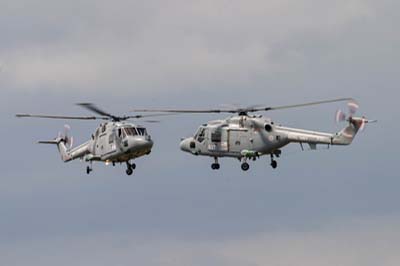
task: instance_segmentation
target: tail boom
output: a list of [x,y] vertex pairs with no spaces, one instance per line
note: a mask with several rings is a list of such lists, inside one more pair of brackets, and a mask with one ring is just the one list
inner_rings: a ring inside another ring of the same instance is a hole
[[277,127],[278,131],[285,133],[289,142],[300,143],[307,143],[313,145],[317,144],[336,145],[350,145],[358,132],[365,122],[362,118],[353,118],[349,119],[349,125],[336,134],[313,131],[284,127]]
[[39,144],[48,144],[57,145],[58,150],[61,156],[61,158],[64,162],[68,162],[75,159],[80,158],[89,153],[89,141],[71,149],[67,148],[66,143],[66,141],[62,138],[59,137],[54,140],[52,140],[38,141]]

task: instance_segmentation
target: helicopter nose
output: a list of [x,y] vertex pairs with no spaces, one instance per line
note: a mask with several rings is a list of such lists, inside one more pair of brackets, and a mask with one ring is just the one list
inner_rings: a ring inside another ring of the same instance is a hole
[[153,142],[151,139],[136,139],[132,141],[132,145],[136,147],[136,148],[143,149],[150,149],[152,148],[154,143]]
[[183,139],[180,144],[180,149],[183,151],[187,152],[191,152],[191,150],[190,143],[193,142],[193,138],[185,138],[187,139]]
[[153,146],[154,142],[150,139],[149,139],[147,140],[146,141],[146,145],[150,150]]

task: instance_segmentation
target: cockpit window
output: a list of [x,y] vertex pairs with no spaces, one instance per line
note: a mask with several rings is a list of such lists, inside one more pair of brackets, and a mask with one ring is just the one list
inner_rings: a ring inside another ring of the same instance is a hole
[[138,127],[137,130],[139,135],[146,136],[147,134],[147,132],[145,128],[142,128]]
[[136,128],[130,127],[125,127],[124,130],[126,134],[126,135],[130,136],[134,136],[138,134],[137,133],[135,129]]
[[205,138],[205,128],[200,128],[197,133],[196,132],[195,139],[196,139],[200,142],[203,142]]

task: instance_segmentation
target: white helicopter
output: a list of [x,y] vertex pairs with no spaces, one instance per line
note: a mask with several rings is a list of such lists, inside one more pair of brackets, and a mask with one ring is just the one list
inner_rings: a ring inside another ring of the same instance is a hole
[[[216,113],[233,113],[238,115],[221,120],[211,121],[200,126],[196,134],[192,137],[182,139],[180,146],[181,150],[197,156],[208,156],[214,158],[214,163],[210,166],[214,170],[221,168],[217,158],[224,157],[231,157],[239,159],[242,163],[240,168],[244,171],[249,170],[248,160],[255,160],[264,155],[270,155],[272,168],[276,168],[278,164],[274,157],[280,157],[282,148],[290,143],[300,143],[302,150],[304,143],[307,143],[312,150],[316,149],[317,144],[334,145],[350,145],[358,131],[364,129],[365,124],[375,122],[377,120],[368,120],[363,117],[353,117],[359,106],[353,98],[342,98],[336,99],[292,105],[272,107],[257,107],[226,109],[194,110],[151,109],[133,110],[131,111],[140,112],[189,113],[193,114]],[[348,101],[349,113],[349,117],[339,110],[336,114],[336,122],[347,121],[348,125],[338,133],[326,133],[294,128],[284,127],[273,122],[270,118],[266,118],[261,115],[249,115],[250,113],[302,107],[337,102]]]
[[[106,122],[101,123],[92,135],[90,139],[84,143],[73,148],[73,138],[68,135],[70,127],[66,124],[64,134],[59,133],[58,137],[53,140],[43,141],[39,141],[40,144],[52,144],[57,145],[61,158],[65,163],[76,159],[80,159],[90,163],[85,170],[88,175],[92,170],[92,161],[101,161],[107,164],[111,163],[115,166],[116,163],[126,163],[127,167],[126,172],[127,175],[132,175],[133,171],[136,167],[136,163],[130,163],[130,160],[149,154],[153,146],[153,142],[145,127],[133,124],[125,121],[132,119],[138,119],[148,117],[161,116],[159,115],[146,115],[116,116],[112,115],[100,109],[93,104],[89,103],[79,103],[78,105],[83,107],[101,116],[63,116],[45,115],[17,114],[16,116],[20,118],[24,117],[39,118],[77,120],[105,120]],[[148,120],[144,122],[159,122],[152,120]]]

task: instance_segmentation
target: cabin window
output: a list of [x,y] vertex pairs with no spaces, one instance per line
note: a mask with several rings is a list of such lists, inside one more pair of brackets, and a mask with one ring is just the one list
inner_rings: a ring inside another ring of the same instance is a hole
[[114,141],[114,134],[110,134],[109,139],[109,144],[112,144]]
[[221,142],[222,134],[221,128],[218,128],[214,130],[211,134],[211,141],[214,142]]
[[103,124],[102,127],[102,132],[103,134],[106,130],[106,124]]

